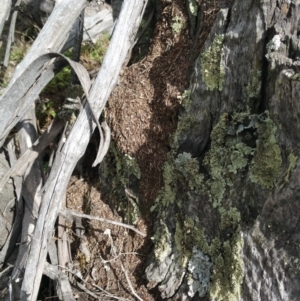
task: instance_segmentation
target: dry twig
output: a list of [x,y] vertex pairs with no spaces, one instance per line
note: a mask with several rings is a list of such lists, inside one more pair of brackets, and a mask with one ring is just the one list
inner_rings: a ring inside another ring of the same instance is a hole
[[80,213],[77,212],[69,209],[63,208],[65,209],[61,209],[59,213],[64,216],[70,219],[70,215],[88,219],[93,220],[97,220],[101,222],[104,222],[122,227],[129,229],[135,232],[144,237],[146,237],[146,234],[140,231],[134,227],[130,225],[115,221],[107,219],[89,215]]

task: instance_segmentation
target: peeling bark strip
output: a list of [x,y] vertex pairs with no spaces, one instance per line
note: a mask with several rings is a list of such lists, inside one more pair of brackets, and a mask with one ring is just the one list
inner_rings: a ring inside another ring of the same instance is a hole
[[[10,83],[0,100],[0,131],[1,135],[0,142],[0,148],[4,142],[3,137],[8,134],[9,130],[7,126],[14,114],[18,115],[19,121],[26,111],[26,109],[30,106],[27,102],[33,101],[37,98],[43,87],[37,84],[35,75],[37,75],[43,65],[39,65],[40,61],[38,61],[34,65],[34,61],[42,55],[52,52],[59,52],[65,43],[69,32],[76,19],[86,4],[86,0],[79,0],[74,2],[73,0],[64,0],[59,5],[57,4],[54,9],[45,25],[22,62],[17,67]],[[19,80],[17,89],[10,89],[16,81],[26,70],[28,72],[25,78]],[[21,99],[24,103],[25,108],[24,111],[20,111],[16,114],[16,109],[20,105]],[[46,72],[41,76],[54,76],[53,70],[46,69]],[[27,91],[30,91],[23,100],[20,95],[24,96]],[[32,64],[33,64],[29,71],[27,68]],[[45,55],[44,59],[46,64],[47,59]],[[71,6],[73,10],[69,10]],[[47,74],[48,71],[51,75]]]
[[[42,199],[42,203],[34,234],[31,243],[31,247],[25,269],[24,282],[23,280],[21,300],[35,301],[37,297],[47,253],[47,246],[51,238],[54,225],[69,180],[72,172],[76,164],[81,157],[83,155],[95,126],[91,121],[92,116],[87,103],[79,115],[75,124],[61,151],[57,153],[55,161],[48,180],[43,189],[44,193]],[[115,86],[121,69],[134,42],[134,38],[140,24],[147,1],[133,0],[125,1],[111,41],[103,62],[102,66],[89,95],[91,107],[97,114],[98,119],[111,92]]]

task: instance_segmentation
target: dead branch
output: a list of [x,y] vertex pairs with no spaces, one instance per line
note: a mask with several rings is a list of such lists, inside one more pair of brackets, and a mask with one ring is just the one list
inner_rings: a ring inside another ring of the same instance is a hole
[[1,36],[5,22],[8,18],[10,12],[11,6],[11,0],[2,0],[1,4],[0,17],[0,36]]
[[8,66],[9,60],[10,55],[11,45],[14,41],[15,26],[17,18],[19,6],[20,6],[22,0],[18,0],[15,5],[14,7],[14,11],[12,15],[10,27],[8,36],[7,41],[5,56],[4,59],[3,64],[6,68]]
[[52,265],[47,262],[45,262],[44,269],[44,274],[46,275],[57,283],[57,291],[58,291],[60,296],[59,296],[61,300],[68,301],[76,301],[76,300],[73,295],[72,289],[67,276],[62,272],[58,270],[57,266]]
[[76,212],[72,210],[64,208],[59,211],[59,215],[60,214],[70,219],[70,215],[78,217],[85,218],[91,220],[95,220],[115,225],[132,230],[133,231],[144,237],[146,237],[146,234],[140,231],[134,227],[130,225],[115,221],[107,219],[89,215]]

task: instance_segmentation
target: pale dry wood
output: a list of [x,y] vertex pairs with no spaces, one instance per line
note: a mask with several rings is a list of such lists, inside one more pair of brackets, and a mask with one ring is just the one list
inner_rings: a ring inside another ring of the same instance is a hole
[[19,8],[20,5],[22,0],[18,0],[15,5],[14,8],[12,16],[11,21],[9,32],[7,40],[5,56],[4,59],[3,64],[6,68],[8,66],[9,60],[10,55],[11,45],[14,41],[15,27],[16,22]]
[[53,140],[59,133],[63,129],[65,122],[56,118],[51,124],[51,126],[43,133],[41,137],[35,141],[32,147],[28,148],[23,155],[21,155],[3,177],[0,183],[0,192],[10,177],[23,176],[28,168],[31,166],[34,161],[38,156]]
[[[35,60],[42,55],[47,53],[60,51],[66,41],[69,32],[76,19],[86,4],[86,0],[79,0],[75,1],[71,0],[65,0],[55,5],[54,9],[46,23],[25,57],[22,61],[16,68],[15,72],[7,88],[0,99],[0,128],[1,138],[0,147],[3,143],[2,137],[3,133],[7,134],[6,128],[14,114],[22,99],[22,98],[31,86],[35,85],[37,75],[39,76],[38,72],[41,68],[39,64],[32,66],[27,75],[23,80],[19,81],[16,90],[12,92],[11,88],[16,81]],[[27,95],[30,99],[29,103],[36,99],[44,86],[41,88],[31,92]],[[21,117],[25,114],[26,110],[19,113],[18,116]],[[45,57],[43,66],[48,61],[47,57]],[[25,105],[25,109],[29,107],[29,104]],[[13,94],[8,98],[8,93]],[[23,96],[19,98],[20,93]]]
[[53,266],[58,266],[59,262],[58,257],[58,252],[56,244],[56,240],[53,236],[48,245],[48,253],[50,261]]
[[[31,243],[31,247],[26,266],[22,289],[21,300],[35,301],[36,299],[42,275],[47,253],[47,244],[51,238],[52,232],[61,204],[62,199],[67,187],[68,182],[77,163],[84,153],[96,124],[93,123],[92,114],[88,105],[86,104],[80,113],[61,151],[58,152],[47,182],[44,187],[43,192],[43,199],[34,235]],[[90,92],[89,98],[91,107],[97,114],[98,119],[104,107],[109,96],[117,82],[119,74],[128,54],[134,42],[134,38],[140,24],[145,7],[147,1],[135,0],[125,1],[113,36],[104,59],[101,69]]]
[[[109,9],[104,9],[92,16],[90,16],[84,17],[84,26],[83,41],[88,41],[92,40],[93,42],[97,42],[96,41],[102,33],[106,32],[110,34],[112,30],[113,26],[113,22],[112,13]],[[68,40],[64,46],[62,50],[62,52],[63,52],[73,46],[75,35],[76,35],[77,27],[73,27],[70,33]]]
[[100,133],[101,139],[101,144],[98,151],[97,156],[93,164],[92,163],[92,167],[94,167],[100,163],[101,163],[107,153],[109,149],[111,138],[111,131],[109,127],[105,121],[101,123],[101,126],[104,131],[104,135],[101,131]]
[[[40,193],[43,183],[43,164],[38,156],[24,174],[24,179],[22,185],[22,195],[25,202],[24,213],[22,221],[21,241],[17,258],[15,262],[13,273],[14,276],[22,272],[25,261],[23,259],[27,257],[30,239],[32,236],[34,231],[41,200],[41,193]],[[17,134],[21,155],[25,153],[31,147],[38,137],[37,133],[35,111],[35,107],[33,104],[24,116],[23,120],[19,123],[19,130]],[[19,277],[12,277],[11,287],[12,285],[12,294],[15,300],[19,299],[21,284]],[[26,190],[26,196],[24,193]]]
[[[53,78],[54,74],[53,70],[55,65],[55,62],[49,66],[44,70],[43,66],[53,58],[61,58],[63,62],[67,62],[76,74],[84,91],[86,96],[83,101],[88,103],[91,115],[99,130],[101,139],[100,144],[95,162],[100,164],[108,150],[110,139],[110,131],[107,124],[104,121],[103,126],[105,131],[105,135],[103,135],[102,129],[96,112],[90,102],[88,94],[91,86],[91,82],[87,71],[84,66],[79,63],[73,61],[60,53],[48,53],[50,54],[43,55],[36,59],[15,82],[8,91],[6,95],[0,100],[0,112],[1,110],[1,103],[5,105],[8,101],[11,107],[16,106],[15,111],[9,111],[5,117],[0,122],[0,128],[3,127],[2,133],[0,135],[0,146],[3,144],[6,137],[11,130],[26,112],[28,106],[32,104],[35,99],[35,95],[37,96],[48,82]],[[28,76],[32,77],[28,82]],[[22,90],[18,85],[22,84]],[[61,61],[56,62],[60,63]]]
[[3,0],[1,1],[0,18],[0,36],[1,36],[5,22],[8,19],[11,7],[11,0]]
[[17,67],[9,86],[17,79],[32,62],[41,55],[52,52],[59,52],[62,48],[66,41],[69,32],[76,19],[86,4],[86,0],[63,0],[56,4],[49,18],[23,60]]
[[[3,264],[7,259],[12,252],[19,237],[21,231],[23,215],[23,201],[21,193],[22,189],[22,179],[18,177],[14,177],[13,180],[15,188],[16,200],[16,205],[15,218],[12,229],[7,239],[0,252],[0,269]],[[7,145],[7,150],[8,152],[10,165],[14,165],[17,160],[15,153],[14,141],[11,139]]]
[[58,270],[57,266],[52,265],[47,262],[46,261],[44,265],[44,269],[43,273],[51,279],[55,281],[57,285],[57,291],[58,291],[60,296],[59,296],[61,300],[66,301],[76,301],[76,300],[73,295],[72,289],[67,276],[62,272]]
[[[70,244],[68,240],[68,234],[66,230],[67,226],[66,218],[61,215],[59,215],[58,220],[58,228],[57,226],[58,236],[57,246],[58,250],[58,258],[59,264],[60,266],[65,268],[68,264],[72,262],[70,251]],[[62,205],[63,208],[67,207],[66,206],[66,192],[63,198]]]

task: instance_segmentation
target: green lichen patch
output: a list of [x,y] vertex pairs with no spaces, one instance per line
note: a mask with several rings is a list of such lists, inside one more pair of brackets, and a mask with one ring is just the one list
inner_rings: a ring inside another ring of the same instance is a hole
[[[259,115],[252,115],[248,112],[221,115],[219,121],[212,130],[210,148],[203,160],[199,158],[194,158],[188,153],[175,154],[175,148],[170,154],[164,169],[164,187],[157,200],[155,209],[166,224],[170,223],[171,242],[167,240],[170,236],[160,229],[162,245],[159,236],[155,239],[157,258],[164,258],[170,249],[178,255],[180,268],[187,271],[186,279],[190,297],[197,293],[202,295],[209,290],[211,299],[217,301],[238,301],[240,297],[243,278],[243,262],[241,257],[243,242],[241,235],[241,214],[235,206],[239,207],[239,200],[230,198],[237,194],[232,190],[236,189],[234,183],[242,178],[258,183],[264,188],[271,188],[281,170],[281,158],[280,151],[275,139],[276,126],[266,113]],[[194,265],[196,261],[208,257],[207,267],[212,262],[210,275],[207,269],[204,277],[201,268]],[[206,225],[209,224],[206,212],[198,212],[193,209],[202,208],[203,204],[214,221],[214,229],[205,229]],[[295,156],[290,156],[290,172],[295,167],[296,161]],[[205,286],[205,282],[199,278],[210,276],[210,287]],[[188,129],[186,122],[179,130],[183,136]],[[273,166],[268,163],[272,157]],[[205,203],[208,198],[211,202]],[[178,132],[173,136],[178,137]]]
[[187,91],[186,89],[182,95],[177,97],[179,100],[180,98],[181,104],[184,108],[188,107],[189,103],[190,105],[191,98],[190,100],[191,96],[191,89],[188,89]]
[[[219,210],[221,218],[221,222],[219,226],[220,234],[209,243],[206,238],[204,230],[197,218],[193,221],[191,217],[182,215],[177,216],[175,238],[176,247],[180,255],[179,257],[180,263],[183,268],[190,267],[194,261],[193,254],[195,249],[199,250],[210,258],[211,265],[207,264],[212,267],[212,274],[211,278],[210,294],[213,299],[217,301],[235,301],[239,300],[241,286],[243,278],[243,263],[241,258],[242,240],[240,233],[240,214],[236,208],[227,209],[221,208]],[[195,280],[190,276],[188,279],[189,287],[189,291],[194,293],[197,291],[201,292],[208,287],[203,283]],[[221,234],[223,231],[230,233],[224,238]],[[203,273],[202,267],[193,267],[199,269],[199,274]]]
[[190,189],[193,190],[200,188],[203,184],[203,175],[199,173],[199,163],[197,159],[191,157],[191,154],[187,153],[183,153],[178,155],[178,156],[175,160],[175,165],[177,170],[182,173],[188,183]]
[[261,71],[259,70],[254,69],[250,71],[250,81],[246,89],[249,98],[258,98],[260,94],[261,90],[261,83],[262,85],[261,76]]
[[232,118],[227,114],[222,115],[218,123],[214,128],[211,134],[211,147],[204,160],[204,163],[207,167],[209,172],[210,178],[207,182],[207,188],[214,207],[220,206],[226,187],[232,186],[232,179],[238,171],[246,167],[254,149],[246,144],[246,134],[250,135],[250,139],[252,138],[249,133],[243,132],[246,127],[241,122],[248,123],[249,114],[237,113],[239,114],[234,114]]
[[171,252],[171,248],[172,244],[171,239],[171,234],[168,229],[165,223],[161,222],[161,225],[155,233],[152,239],[155,244],[155,246],[154,253],[156,258],[161,262],[163,262]]
[[231,239],[226,241],[222,244],[221,253],[215,258],[214,263],[214,270],[212,279],[212,283],[210,289],[210,295],[213,300],[220,301],[236,301],[240,300],[241,290],[241,286],[243,279],[243,264],[241,256],[242,249],[243,243],[239,233],[236,231]]
[[250,171],[250,179],[254,182],[259,184],[263,187],[267,189],[273,188],[276,180],[280,174],[282,161],[281,156],[281,152],[279,147],[276,142],[275,135],[276,131],[276,127],[273,121],[267,116],[264,120],[256,124],[258,138],[256,148],[254,154]]
[[288,182],[290,178],[292,172],[295,168],[297,164],[298,157],[296,156],[292,153],[290,153],[288,157],[289,163],[288,169],[287,170],[285,178],[284,177],[285,182]]
[[151,208],[151,211],[155,211],[157,203],[161,208],[165,208],[174,203],[176,198],[176,181],[177,181],[174,164],[170,160],[167,160],[164,166],[163,174],[164,182],[164,187],[163,191],[161,191],[156,199],[154,207]]
[[225,70],[221,58],[223,46],[224,39],[224,35],[216,35],[216,36],[211,46],[205,51],[201,55],[200,59],[201,65],[202,79],[205,83],[209,90],[219,89],[221,91],[223,87],[224,82]]
[[172,18],[172,23],[171,27],[174,33],[176,34],[180,34],[181,32],[185,27],[185,23],[186,23],[184,18],[182,17],[184,16],[176,16]]
[[185,133],[194,126],[196,121],[194,116],[193,116],[189,114],[186,114],[181,117],[179,117],[177,128],[177,129],[173,135],[170,143],[172,148],[172,149],[176,150],[178,147],[179,146],[178,139],[181,135]]

